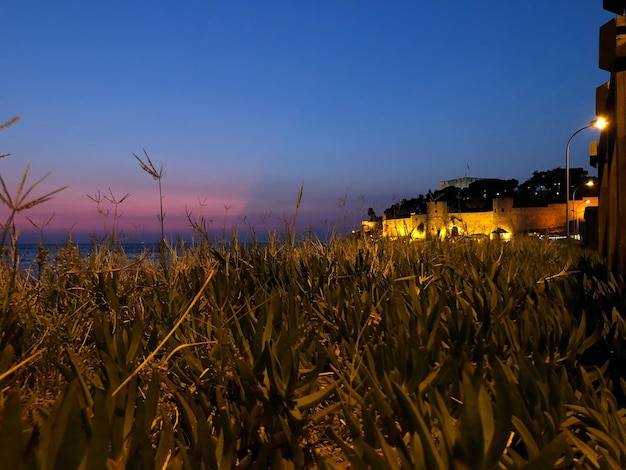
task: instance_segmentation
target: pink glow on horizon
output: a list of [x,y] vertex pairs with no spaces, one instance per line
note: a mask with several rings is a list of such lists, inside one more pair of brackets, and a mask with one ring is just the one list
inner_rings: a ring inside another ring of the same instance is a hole
[[[323,191],[341,194],[344,189],[341,185],[335,190],[329,190],[335,186],[328,180],[322,185],[313,183],[285,182],[273,175],[243,173],[237,178],[218,178],[200,171],[184,174],[184,168],[180,165],[165,172],[163,183],[164,228],[167,234],[188,234],[193,230],[187,215],[190,211],[191,220],[205,226],[207,230],[222,231],[236,228],[238,232],[252,231],[256,233],[281,232],[292,222],[299,186],[304,183],[304,194],[297,217],[297,227],[300,231],[315,228],[324,232],[331,230],[338,213],[336,198],[323,195]],[[46,233],[82,235],[111,233],[114,229],[119,233],[135,238],[150,237],[160,234],[158,183],[133,164],[116,174],[94,171],[86,179],[83,174],[61,173],[56,171],[31,193],[30,200],[67,184],[67,188],[54,196],[50,201],[27,210],[17,215],[15,221],[21,235],[39,232],[28,219],[41,228],[45,237]],[[19,162],[11,171],[3,173],[12,195],[23,173],[23,162]],[[0,223],[5,223],[9,214],[5,207],[0,206]],[[33,171],[29,178],[30,184],[42,176],[41,172]],[[119,204],[117,217],[111,199],[124,200]],[[95,198],[100,200],[103,213],[98,213]],[[350,217],[360,223],[361,214]]]
[[[48,233],[82,235],[111,233],[116,223],[115,230],[126,235],[139,238],[160,233],[158,190],[139,188],[118,205],[118,214],[115,218],[115,206],[103,197],[121,199],[128,193],[114,189],[100,192],[102,214],[97,212],[97,204],[86,195],[96,199],[99,192],[88,191],[76,184],[54,196],[52,200],[32,208],[17,215],[15,220],[20,234],[38,232],[28,219],[43,229],[43,234]],[[167,234],[190,233],[192,228],[187,216],[188,211],[192,220],[199,223],[203,219],[207,230],[220,230],[237,228],[238,232],[253,230],[259,233],[283,230],[294,210],[294,196],[290,194],[282,198],[278,194],[271,208],[261,207],[251,194],[240,186],[226,195],[191,196],[193,188],[168,188],[164,190],[163,209],[165,214],[164,225]],[[316,207],[320,203],[313,198],[312,205],[305,196],[298,217],[298,226],[304,229],[321,223],[321,230],[329,230],[326,211]],[[35,197],[49,191],[48,187],[34,193]],[[0,216],[3,223],[6,218],[3,207]]]
[[[154,194],[132,194],[118,206],[117,220],[115,220],[115,205],[102,198],[101,208],[103,212],[98,214],[98,205],[86,196],[76,197],[75,191],[67,191],[60,193],[50,201],[26,211],[16,216],[16,223],[20,232],[35,230],[26,217],[38,225],[44,225],[48,219],[53,217],[44,230],[83,233],[111,231],[115,221],[118,230],[126,232],[160,232],[158,193],[155,199]],[[191,200],[187,195],[170,193],[163,197],[164,222],[167,230],[175,232],[189,230],[189,224],[185,211],[190,211],[193,218],[202,216],[207,220],[212,220],[220,224],[230,224],[240,216],[248,201],[240,196],[225,204],[221,198],[203,198],[200,202]],[[114,194],[120,200],[126,193]],[[111,196],[106,193],[101,193],[101,196]]]

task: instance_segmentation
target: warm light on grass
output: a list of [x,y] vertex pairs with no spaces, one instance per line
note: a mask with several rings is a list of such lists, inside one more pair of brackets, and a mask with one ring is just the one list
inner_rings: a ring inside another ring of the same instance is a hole
[[[87,257],[70,241],[50,258],[42,253],[39,275],[2,264],[0,271],[0,432],[0,451],[12,468],[43,468],[46,461],[59,468],[107,468],[139,459],[145,468],[328,468],[338,456],[355,468],[521,468],[541,461],[541,468],[576,467],[577,462],[602,455],[611,469],[626,461],[623,415],[626,398],[619,387],[625,376],[620,364],[610,365],[609,356],[626,354],[621,336],[602,333],[626,331],[626,323],[616,308],[625,303],[623,280],[603,276],[599,259],[569,244],[520,237],[504,244],[505,228],[495,240],[458,236],[408,244],[417,228],[405,226],[407,236],[394,241],[357,232],[346,238],[293,240],[291,227],[265,244],[211,244],[167,245],[167,273],[155,251],[129,257],[121,244],[94,245]],[[476,440],[473,431],[489,429]],[[11,434],[23,438],[17,448]],[[608,348],[593,349],[598,340]]]

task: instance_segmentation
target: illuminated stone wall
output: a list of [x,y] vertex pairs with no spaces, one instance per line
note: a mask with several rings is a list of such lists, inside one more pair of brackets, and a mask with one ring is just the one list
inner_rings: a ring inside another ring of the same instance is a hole
[[428,221],[428,215],[415,215],[408,218],[392,219],[387,219],[383,216],[382,224],[383,232],[383,236],[394,238],[410,237],[416,239],[423,239],[427,237]]
[[[493,200],[493,210],[488,212],[449,213],[446,202],[429,202],[427,208],[427,214],[414,215],[408,218],[390,219],[383,217],[382,224],[383,236],[392,238],[407,237],[418,239],[430,237],[442,237],[458,235],[476,235],[481,234],[491,236],[497,235],[503,237],[512,236],[519,233],[534,232],[550,233],[564,230],[565,222],[565,204],[552,204],[545,207],[513,207],[513,198],[498,198]],[[585,207],[597,206],[597,198],[589,198],[570,203],[570,220],[583,219]],[[371,224],[366,229],[371,230]]]

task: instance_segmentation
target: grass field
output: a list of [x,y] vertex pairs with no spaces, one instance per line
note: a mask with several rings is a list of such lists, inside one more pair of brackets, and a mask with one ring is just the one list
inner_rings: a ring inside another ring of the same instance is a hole
[[626,468],[626,334],[624,280],[613,278],[595,255],[563,242],[519,238],[508,243],[464,239],[415,243],[338,237],[326,242],[288,237],[252,245],[199,243],[173,247],[163,244],[160,253],[130,256],[115,242],[95,244],[87,257],[70,242],[54,254],[43,251],[30,270],[20,269],[14,246],[5,246],[0,274],[0,459],[7,468],[75,469],[122,468],[414,468],[418,469],[567,468]]

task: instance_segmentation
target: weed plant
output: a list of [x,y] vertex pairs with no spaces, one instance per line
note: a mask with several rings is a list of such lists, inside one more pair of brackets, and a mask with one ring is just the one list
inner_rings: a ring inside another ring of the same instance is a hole
[[519,238],[508,243],[467,239],[414,242],[335,237],[323,243],[311,236],[297,242],[289,231],[284,238],[272,237],[266,244],[211,243],[208,238],[174,247],[164,242],[169,266],[149,255],[127,256],[118,244],[95,244],[89,256],[82,256],[71,240],[32,270],[17,270],[3,258],[0,277],[0,459],[8,468],[347,468],[500,469],[525,468],[626,468],[625,374],[621,362],[626,356],[624,280],[611,277],[597,257],[569,244]]

